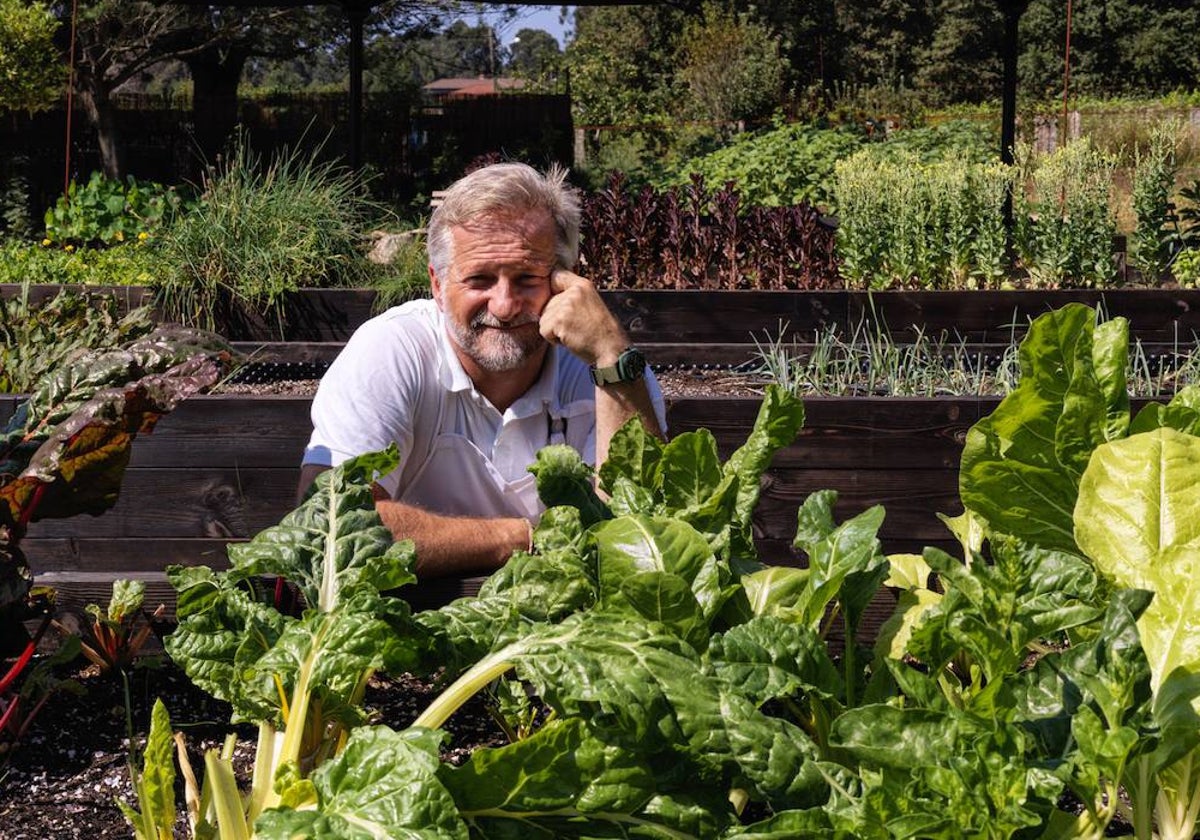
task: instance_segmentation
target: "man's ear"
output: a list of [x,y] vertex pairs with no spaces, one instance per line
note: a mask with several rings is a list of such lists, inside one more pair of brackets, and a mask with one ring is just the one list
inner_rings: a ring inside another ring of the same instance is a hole
[[428,271],[430,280],[431,294],[437,305],[440,311],[442,307],[441,285],[432,265],[432,264],[428,264]]

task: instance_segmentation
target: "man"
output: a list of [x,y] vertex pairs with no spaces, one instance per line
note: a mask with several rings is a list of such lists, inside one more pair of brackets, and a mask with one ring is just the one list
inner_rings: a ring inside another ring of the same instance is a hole
[[314,431],[304,455],[300,487],[304,490],[321,471],[352,456],[397,444],[401,454],[400,468],[376,482],[377,511],[394,536],[414,540],[421,578],[488,573],[503,564],[514,551],[530,547],[532,526],[543,511],[529,467],[541,446],[562,441],[577,448],[589,463],[603,463],[612,434],[633,416],[661,436],[666,420],[661,393],[641,358],[591,282],[571,272],[578,256],[580,210],[560,168],[543,175],[523,164],[498,164],[477,170],[452,185],[427,227],[432,300],[413,301],[373,318],[357,330],[323,379],[312,407]]

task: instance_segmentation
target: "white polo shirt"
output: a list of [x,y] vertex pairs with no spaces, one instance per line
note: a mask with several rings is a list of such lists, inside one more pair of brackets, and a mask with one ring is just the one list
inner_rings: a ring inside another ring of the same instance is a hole
[[[523,516],[535,522],[543,511],[529,467],[540,448],[551,442],[565,442],[578,450],[588,464],[595,461],[595,393],[588,366],[562,346],[552,347],[540,377],[528,391],[502,413],[477,391],[456,356],[435,301],[419,300],[400,305],[366,322],[356,331],[323,378],[311,408],[314,430],[302,459],[305,464],[335,466],[351,457],[397,444],[401,456],[398,469],[377,481],[394,498],[442,514],[477,516]],[[660,425],[665,429],[665,408],[660,388],[647,369],[647,381]]]

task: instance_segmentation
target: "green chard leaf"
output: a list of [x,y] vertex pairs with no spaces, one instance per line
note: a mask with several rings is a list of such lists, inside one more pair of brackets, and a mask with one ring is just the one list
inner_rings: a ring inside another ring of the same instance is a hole
[[1096,328],[1094,311],[1080,304],[1071,304],[1034,320],[1020,349],[1021,382],[989,416],[975,424],[967,434],[960,472],[960,494],[965,507],[981,515],[994,531],[1010,534],[1048,548],[1076,551],[1071,517],[1081,475],[1095,446],[1124,435],[1129,424],[1123,353],[1127,352],[1127,324],[1120,318]]
[[311,780],[318,796],[315,808],[298,810],[280,808],[265,811],[255,823],[255,837],[264,840],[290,840],[297,837],[331,840],[467,840],[468,828],[458,815],[453,798],[438,779],[438,736],[413,729],[400,734],[384,727],[362,727],[353,731],[342,753],[313,772]]
[[1165,427],[1098,447],[1084,475],[1075,512],[1075,536],[1082,550],[1106,576],[1122,587],[1154,591],[1154,598],[1137,623],[1156,688],[1178,667],[1200,672],[1200,481],[1200,439]]
[[595,523],[611,518],[612,514],[608,507],[595,492],[593,469],[585,463],[577,450],[565,444],[553,444],[540,449],[534,462],[528,469],[535,476],[539,497],[548,508],[567,504],[578,509],[582,523],[585,528]]
[[[379,594],[413,580],[411,542],[394,543],[375,512],[369,484],[375,474],[395,468],[396,454],[392,451],[352,460],[323,474],[305,501],[278,525],[263,531],[250,542],[230,547],[231,570],[224,572],[172,567],[167,575],[179,593],[179,625],[167,640],[167,651],[199,686],[233,703],[235,719],[282,724],[286,699],[294,690],[311,691],[324,700],[323,710],[339,722],[358,722],[353,708],[365,674],[381,667],[391,671],[414,669],[428,654],[430,635],[411,619],[406,602]],[[300,619],[285,616],[247,593],[245,581],[261,575],[274,575],[297,581],[308,608]]]

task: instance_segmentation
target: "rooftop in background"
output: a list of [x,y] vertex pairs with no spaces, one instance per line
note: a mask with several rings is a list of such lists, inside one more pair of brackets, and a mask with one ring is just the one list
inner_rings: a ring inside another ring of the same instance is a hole
[[423,86],[423,91],[437,99],[448,99],[491,95],[503,90],[514,90],[525,86],[525,80],[516,78],[479,76],[464,78],[445,78],[436,80]]

